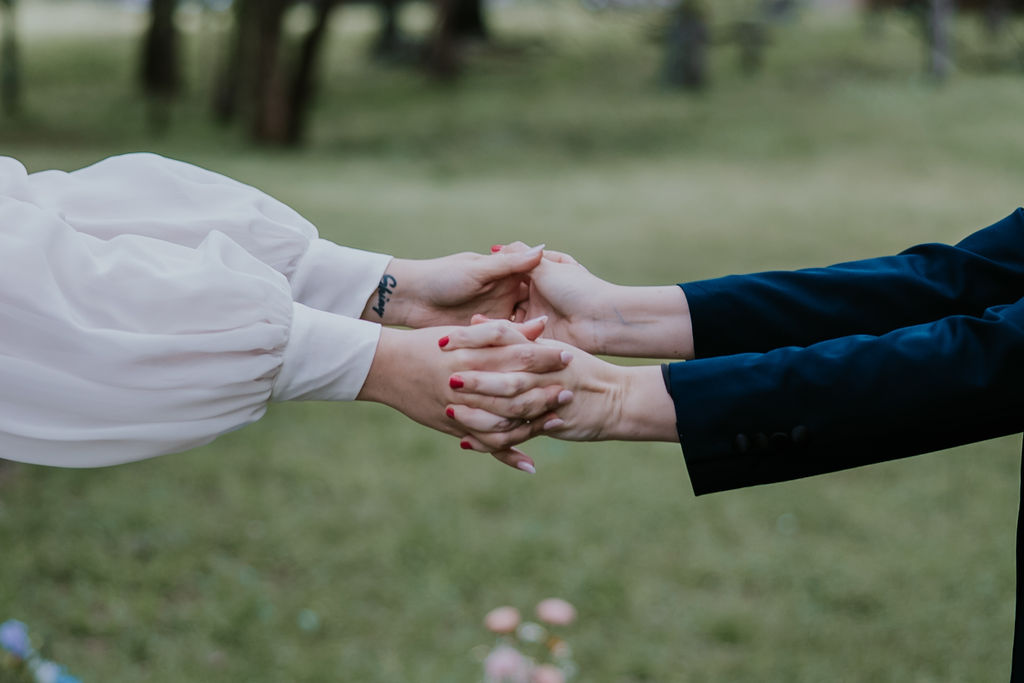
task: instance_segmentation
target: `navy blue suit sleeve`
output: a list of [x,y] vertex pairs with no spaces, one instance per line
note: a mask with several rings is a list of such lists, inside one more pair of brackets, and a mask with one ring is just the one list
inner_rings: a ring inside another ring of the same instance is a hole
[[858,335],[829,340],[803,348],[787,347],[769,351],[670,364],[667,377],[676,411],[678,432],[693,487],[697,494],[798,478],[942,449],[1024,430],[1024,299],[1009,305],[993,307],[980,316],[952,316],[931,323],[899,329],[880,336]]
[[823,340],[858,334],[878,334],[959,314],[978,316],[992,306],[1013,303],[1024,294],[1024,210],[1019,209],[1006,218],[967,237],[956,245],[928,244],[917,246],[896,255],[792,272],[771,272],[727,277],[681,284],[688,300],[697,358],[762,351],[788,346],[807,346]]

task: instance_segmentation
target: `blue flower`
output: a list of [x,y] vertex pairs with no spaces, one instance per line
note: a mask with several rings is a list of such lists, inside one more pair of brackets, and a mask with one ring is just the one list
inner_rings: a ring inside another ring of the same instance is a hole
[[22,659],[27,658],[31,651],[31,646],[26,625],[18,620],[8,620],[0,625],[0,647],[9,652]]

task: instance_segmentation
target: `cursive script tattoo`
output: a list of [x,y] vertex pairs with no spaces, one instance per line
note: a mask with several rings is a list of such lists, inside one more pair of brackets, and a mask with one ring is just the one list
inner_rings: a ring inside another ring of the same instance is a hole
[[373,306],[371,310],[375,311],[383,320],[386,304],[391,300],[391,294],[393,294],[398,282],[395,277],[389,274],[384,274],[378,286],[378,296],[377,305]]

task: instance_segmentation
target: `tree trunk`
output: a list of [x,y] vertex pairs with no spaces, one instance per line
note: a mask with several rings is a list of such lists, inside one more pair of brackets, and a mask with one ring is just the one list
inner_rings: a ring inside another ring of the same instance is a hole
[[303,137],[314,92],[315,77],[319,58],[331,13],[336,6],[336,0],[319,0],[316,8],[317,12],[315,22],[303,41],[298,59],[294,69],[290,90],[289,115],[287,134],[287,143],[298,144]]
[[706,86],[708,81],[708,53],[709,33],[705,11],[694,1],[683,1],[672,13],[666,37],[666,56],[664,72],[665,81],[672,86],[693,90],[699,90]]
[[928,55],[928,72],[936,80],[941,82],[947,79],[952,67],[952,56],[951,31],[954,8],[952,0],[929,0],[926,21],[926,28]]
[[287,96],[286,76],[281,62],[283,23],[287,0],[264,0],[258,2],[259,11],[255,82],[255,114],[252,126],[252,135],[255,140],[279,144],[288,142],[289,100]]
[[0,0],[0,9],[2,13],[3,30],[0,39],[0,106],[5,114],[11,116],[16,115],[20,110],[20,68],[19,53],[15,20],[15,0]]
[[378,0],[378,5],[380,12],[380,28],[371,50],[374,57],[381,59],[385,59],[401,57],[403,50],[403,41],[398,20],[398,12],[401,0]]
[[168,97],[177,94],[181,84],[180,69],[178,57],[178,39],[174,18],[177,0],[150,0],[151,15],[150,24],[144,39],[141,75],[143,89],[147,94]]
[[221,123],[231,123],[239,114],[239,110],[252,102],[254,95],[256,52],[258,45],[258,8],[255,0],[236,0],[234,7],[234,28],[229,52],[219,74],[214,88],[212,106],[214,118]]
[[487,40],[490,34],[485,19],[482,0],[453,0],[449,3],[447,18],[451,35],[458,40],[472,39],[479,40]]

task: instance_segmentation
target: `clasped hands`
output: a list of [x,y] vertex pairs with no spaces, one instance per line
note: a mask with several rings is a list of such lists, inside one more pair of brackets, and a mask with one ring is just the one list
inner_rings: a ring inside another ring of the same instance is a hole
[[674,411],[657,365],[624,367],[598,360],[593,354],[686,358],[692,347],[684,298],[679,287],[621,287],[597,278],[567,255],[517,243],[492,248],[493,255],[461,254],[425,261],[393,260],[378,291],[368,301],[363,318],[422,328],[414,330],[383,329],[374,361],[359,398],[385,403],[423,424],[460,438],[461,447],[488,453],[512,467],[532,473],[536,463],[514,446],[541,433],[568,440],[676,440]]

